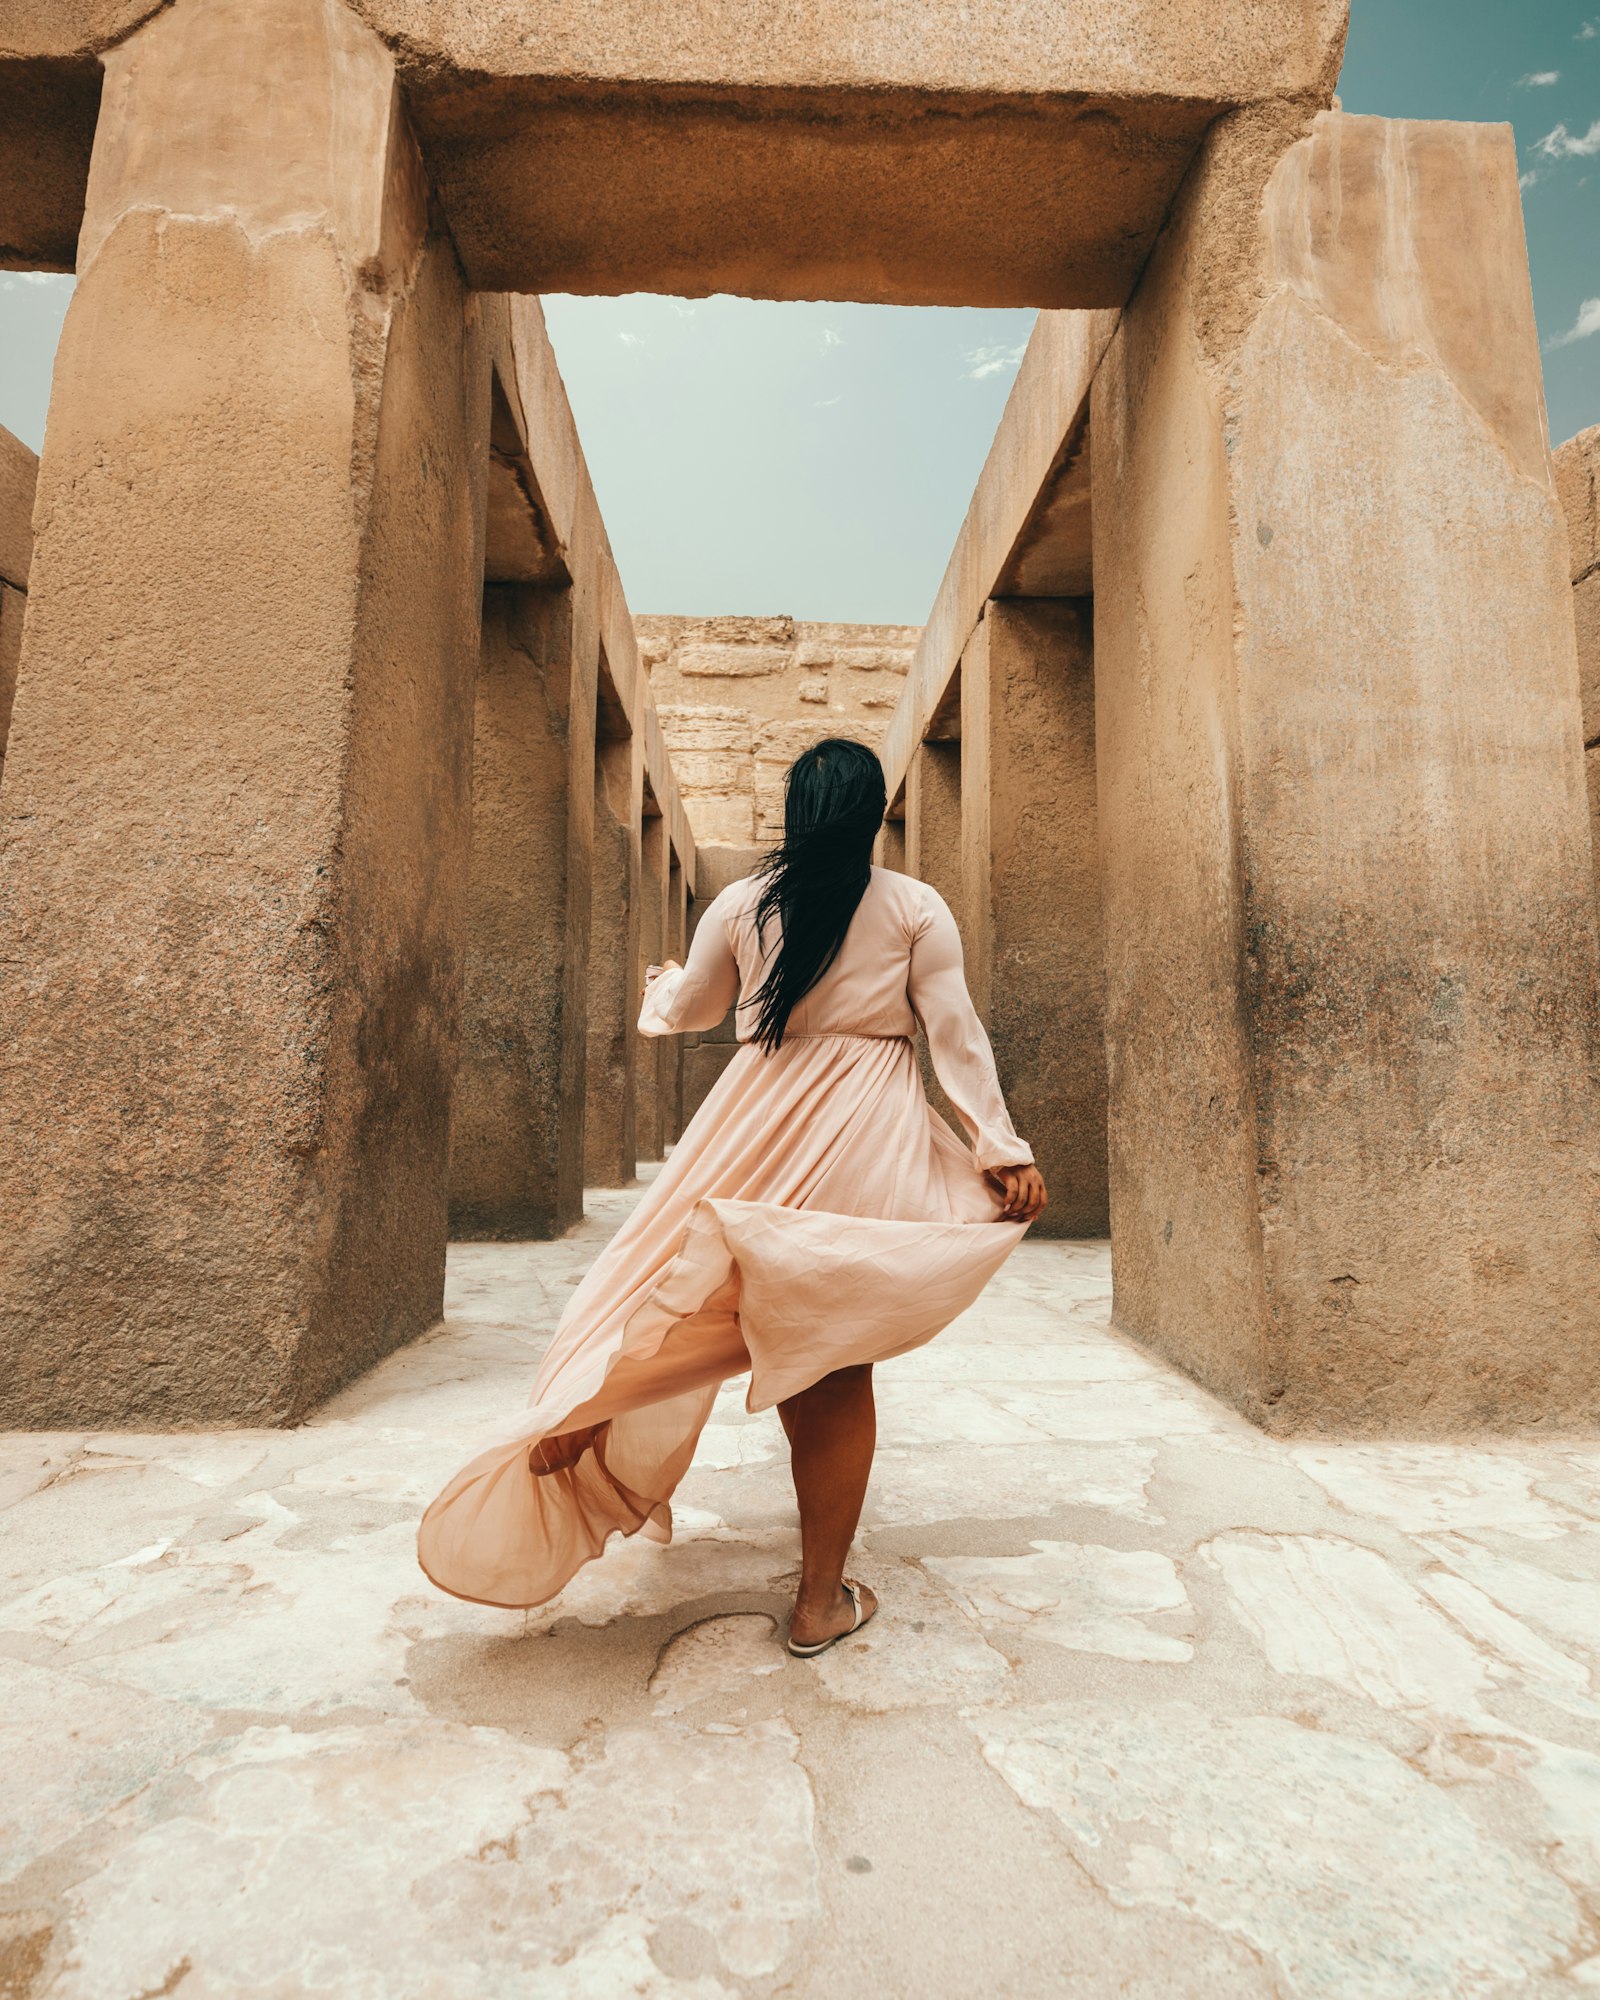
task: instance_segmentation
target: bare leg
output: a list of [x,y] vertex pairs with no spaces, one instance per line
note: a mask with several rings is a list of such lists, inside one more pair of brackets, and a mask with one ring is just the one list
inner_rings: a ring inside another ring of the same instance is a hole
[[[802,1577],[791,1625],[791,1636],[799,1644],[814,1644],[850,1627],[854,1613],[843,1587],[843,1567],[858,1524],[875,1448],[876,1421],[870,1364],[838,1370],[778,1407],[791,1447],[792,1471],[802,1527]],[[871,1592],[862,1588],[863,1614],[877,1603]]]

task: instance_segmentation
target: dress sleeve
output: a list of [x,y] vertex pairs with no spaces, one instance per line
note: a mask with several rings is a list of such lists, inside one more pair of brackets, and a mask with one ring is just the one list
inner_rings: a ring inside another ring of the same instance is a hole
[[960,935],[947,904],[925,884],[923,921],[912,943],[908,989],[912,1007],[925,1033],[935,1073],[972,1138],[977,1164],[985,1169],[1033,1163],[1032,1149],[1016,1135],[1004,1101],[989,1040],[973,1006],[965,983]]
[[717,897],[697,925],[684,967],[658,976],[645,993],[638,1025],[641,1034],[657,1037],[711,1029],[720,1023],[738,996],[741,978],[726,926],[724,897]]

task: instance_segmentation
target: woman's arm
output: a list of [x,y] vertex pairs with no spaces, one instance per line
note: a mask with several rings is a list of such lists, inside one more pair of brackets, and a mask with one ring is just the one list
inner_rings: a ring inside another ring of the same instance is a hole
[[908,988],[910,1001],[927,1038],[933,1067],[943,1088],[972,1138],[976,1162],[989,1172],[1032,1164],[1032,1151],[1013,1129],[1000,1087],[990,1043],[973,1007],[965,982],[960,934],[945,902],[925,884],[925,918],[912,946]]
[[705,1030],[718,1026],[739,994],[740,976],[724,919],[723,896],[717,897],[699,922],[684,967],[670,963],[648,979],[638,1025],[640,1032],[650,1037]]

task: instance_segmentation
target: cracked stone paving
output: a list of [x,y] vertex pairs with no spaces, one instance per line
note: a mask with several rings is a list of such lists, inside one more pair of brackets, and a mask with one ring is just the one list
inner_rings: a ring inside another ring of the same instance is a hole
[[1314,1996],[1327,2000],[1600,1992],[1600,1444],[1551,1441],[1468,1447],[1271,1441],[1110,1329],[1106,1246],[1029,1241],[976,1307],[928,1349],[879,1370],[881,1446],[854,1569],[883,1595],[871,1631],[809,1664],[780,1648],[799,1540],[777,1416],[748,1417],[730,1384],[679,1496],[675,1545],[616,1543],[551,1605],[524,1616],[455,1602],[429,1589],[412,1560],[417,1514],[485,1426],[522,1401],[561,1300],[638,1194],[591,1193],[584,1226],[560,1243],[453,1248],[445,1322],[290,1433],[12,1435],[4,1441],[0,1994],[66,2000],[336,1995],[340,2000],[898,1995]]

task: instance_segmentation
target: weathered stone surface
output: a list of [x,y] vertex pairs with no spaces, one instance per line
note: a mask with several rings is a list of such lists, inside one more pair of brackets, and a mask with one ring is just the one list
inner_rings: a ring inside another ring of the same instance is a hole
[[1593,1958],[1600,1586],[1592,1501],[1600,1450],[1542,1438],[1521,1449],[1288,1444],[1268,1438],[1112,1329],[1105,1247],[1028,1240],[978,1305],[930,1346],[877,1370],[882,1443],[852,1566],[883,1598],[871,1631],[809,1664],[780,1647],[800,1552],[781,1427],[727,1386],[677,1500],[672,1547],[619,1539],[554,1602],[527,1617],[447,1600],[421,1582],[411,1546],[417,1509],[483,1433],[525,1398],[530,1368],[572,1286],[637,1197],[606,1192],[563,1242],[451,1249],[444,1324],[295,1431],[0,1438],[0,1752],[7,1774],[0,1853],[9,1898],[0,1961],[14,1987],[58,2000],[125,2000],[133,1993],[503,1996],[833,2000],[859,1992],[862,1956],[917,2000],[1063,1990],[1082,2000],[1323,2000],[1589,1990],[1564,1969]]
[[0,580],[23,592],[27,589],[33,542],[32,520],[38,473],[38,459],[29,447],[0,426]]
[[[753,744],[754,721],[751,713],[744,709],[711,705],[701,707],[681,704],[662,704],[657,710],[674,751],[674,768],[678,769],[687,755],[714,751],[749,754]],[[657,664],[666,656],[665,650],[654,657]]]
[[732,644],[702,644],[682,647],[677,653],[675,663],[678,672],[689,677],[739,678],[783,672],[791,662],[791,653],[785,648]]
[[636,1024],[642,997],[641,930],[641,824],[644,769],[639,738],[628,733],[597,741],[594,772],[594,844],[587,970],[588,1035],[584,1119],[584,1160],[587,1185],[619,1188],[633,1183],[639,1156],[637,1136],[637,1076],[643,1060]]
[[[920,635],[915,627],[798,622],[788,618],[643,617],[637,621],[663,728],[697,839],[708,842],[772,841],[782,835],[782,779],[789,763],[803,748],[829,734],[850,735],[876,748]],[[718,670],[737,683],[739,705],[698,699],[709,690],[701,662],[709,656],[726,665]],[[745,657],[756,663],[755,671],[738,664]]]
[[1570,440],[1554,454],[1557,487],[1567,525],[1574,600],[1585,745],[1593,746],[1600,737],[1600,426],[1594,426]]
[[1083,1237],[1109,1234],[1104,1006],[1105,959],[1096,796],[1093,607],[1083,600],[992,600],[961,665],[961,848],[969,953],[981,969],[974,981],[1013,1122],[1032,1147],[1051,1196],[1036,1229],[1043,1234]]
[[485,590],[474,731],[473,806],[462,1037],[452,1102],[449,1223],[453,1238],[511,1240],[557,1236],[582,1216],[584,1061],[588,1016],[585,994],[570,970],[587,959],[592,836],[577,810],[591,811],[595,658],[582,656],[583,628],[575,628],[571,591],[499,586]]
[[1594,1234],[1596,947],[1564,529],[1550,474],[1513,143],[1503,128],[1413,125],[1324,114],[1309,128],[1240,116],[1215,131],[1098,375],[1093,397],[1098,774],[1106,879],[1113,1237],[1120,1320],[1274,1427],[1426,1433],[1592,1421],[1600,1407]]
[[386,48],[351,16],[309,0],[264,11],[244,0],[178,0],[109,53],[76,289],[60,345],[39,491],[29,619],[0,812],[0,929],[13,975],[0,1083],[0,1206],[5,1213],[0,1405],[12,1423],[287,1421],[437,1317],[443,1278],[447,1126],[458,1022],[488,382],[455,252],[429,225],[426,186]]

